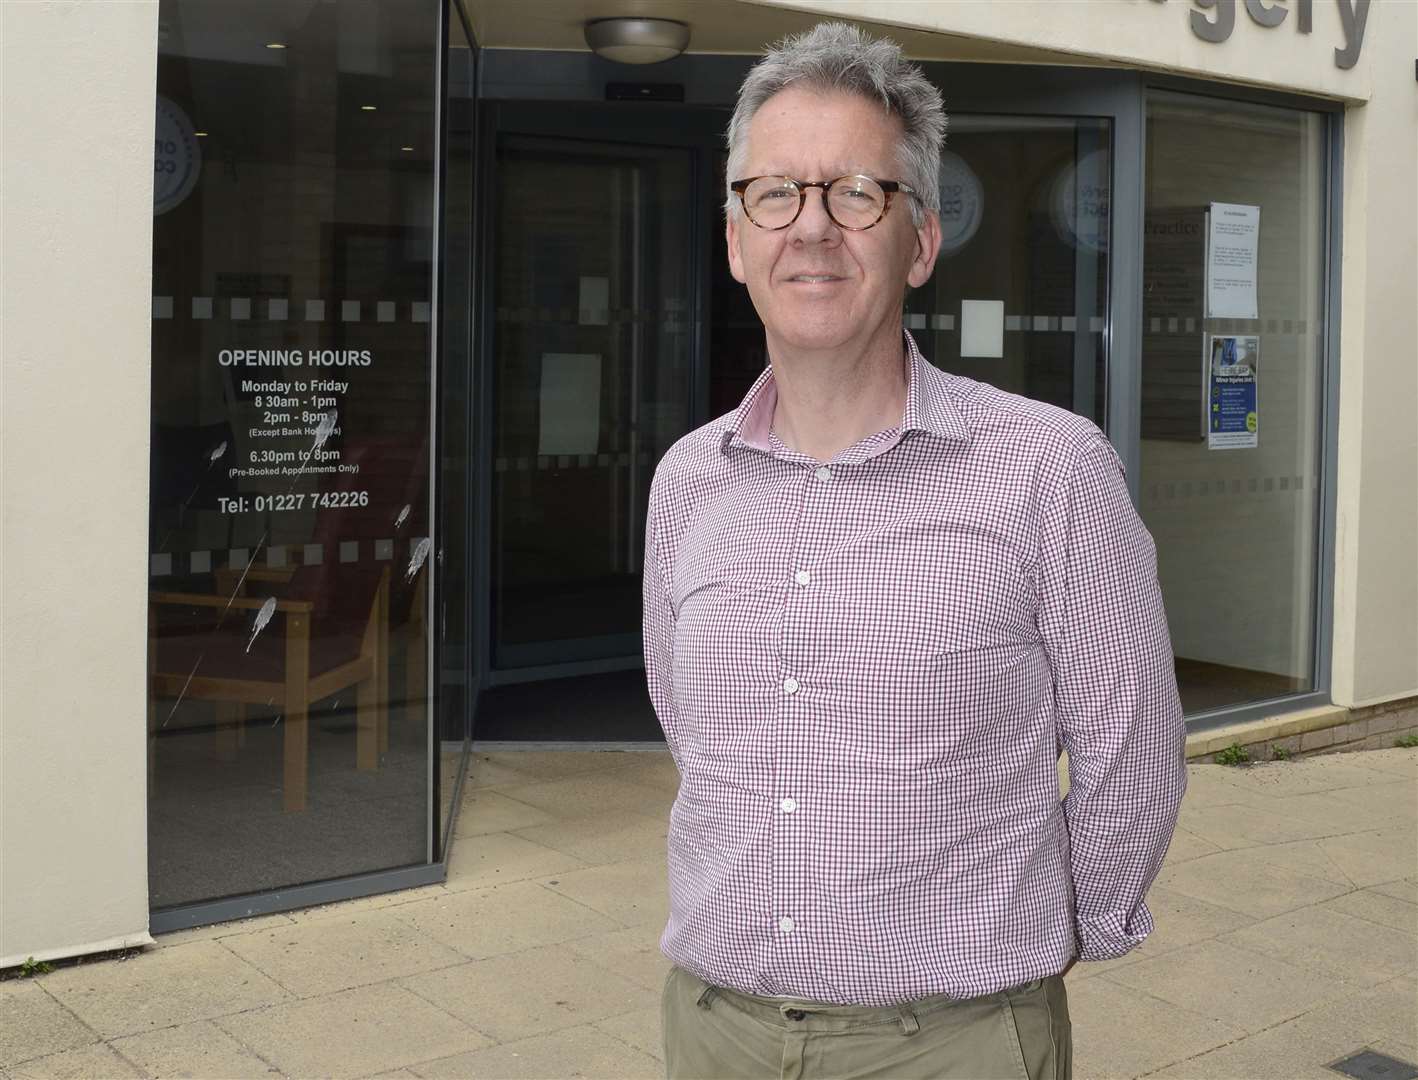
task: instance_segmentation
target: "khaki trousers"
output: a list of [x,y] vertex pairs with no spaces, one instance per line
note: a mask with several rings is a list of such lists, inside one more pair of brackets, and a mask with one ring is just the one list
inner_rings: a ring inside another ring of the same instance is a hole
[[964,1000],[936,996],[894,1007],[837,1006],[752,996],[714,987],[676,967],[667,976],[662,1003],[666,1072],[670,1080],[766,1080],[868,1080],[1071,1080],[1072,1039],[1063,978],[1053,976],[997,993]]

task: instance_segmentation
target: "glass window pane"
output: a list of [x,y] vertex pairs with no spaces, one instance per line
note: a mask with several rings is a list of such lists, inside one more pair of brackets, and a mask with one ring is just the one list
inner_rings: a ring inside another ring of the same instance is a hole
[[953,116],[942,161],[941,186],[942,248],[932,280],[907,298],[906,323],[928,357],[942,369],[1069,409],[1102,424],[1105,413],[1107,287],[1110,228],[1111,125],[1107,120],[969,114]]
[[1316,113],[1158,92],[1148,102],[1142,381],[1140,511],[1156,542],[1183,703],[1191,713],[1313,689],[1316,568],[1320,491],[1325,199],[1323,119]]
[[429,458],[438,6],[421,0],[347,0],[338,4],[247,5],[161,0],[153,274],[150,669],[150,836],[152,905],[158,908],[426,861],[431,827],[428,696],[430,549]]
[[693,156],[689,150],[503,134],[498,140],[496,210],[492,516],[492,650],[494,666],[505,669],[639,656],[644,517],[653,469],[667,448],[688,428],[691,309],[689,263]]

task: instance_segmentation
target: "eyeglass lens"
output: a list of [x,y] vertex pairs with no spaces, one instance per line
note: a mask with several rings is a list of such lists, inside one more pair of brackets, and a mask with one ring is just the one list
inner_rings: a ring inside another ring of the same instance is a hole
[[[861,229],[874,225],[884,214],[887,196],[876,182],[866,176],[847,176],[834,180],[826,193],[826,206],[829,216],[838,224],[846,228]],[[746,213],[754,224],[770,229],[785,227],[796,218],[804,201],[802,195],[804,189],[788,177],[760,177],[743,191],[743,202]]]

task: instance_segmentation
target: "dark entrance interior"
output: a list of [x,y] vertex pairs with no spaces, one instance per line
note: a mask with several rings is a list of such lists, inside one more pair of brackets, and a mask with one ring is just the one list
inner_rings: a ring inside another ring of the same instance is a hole
[[478,740],[637,741],[661,737],[643,686],[640,633],[643,526],[650,482],[660,457],[679,436],[734,405],[763,366],[762,337],[746,297],[728,275],[721,224],[722,136],[728,113],[718,109],[617,103],[500,103],[486,105],[484,290],[480,302],[485,503],[487,685],[479,703],[475,734]]

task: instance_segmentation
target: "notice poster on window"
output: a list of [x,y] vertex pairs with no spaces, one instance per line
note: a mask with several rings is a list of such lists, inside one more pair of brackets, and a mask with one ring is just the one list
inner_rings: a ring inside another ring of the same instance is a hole
[[1260,207],[1242,204],[1211,203],[1208,215],[1206,272],[1206,315],[1211,318],[1257,318],[1257,274]]
[[1207,335],[1207,431],[1208,449],[1215,450],[1255,448],[1258,444],[1258,336]]

